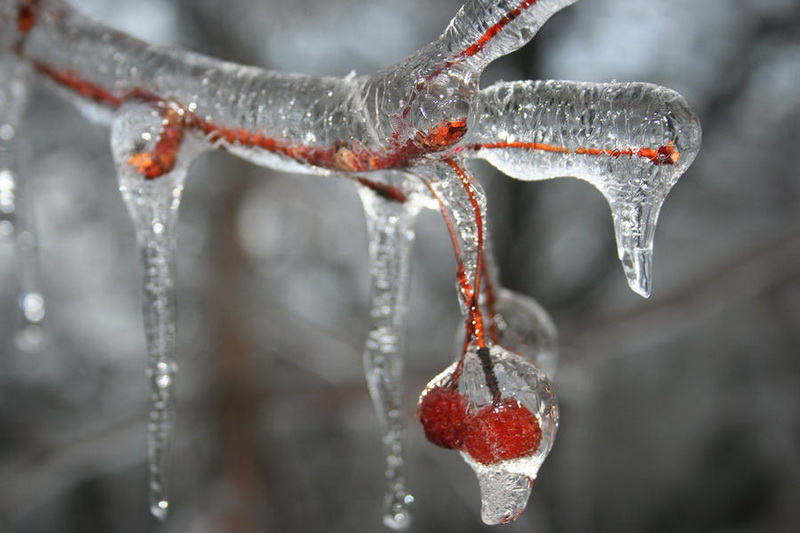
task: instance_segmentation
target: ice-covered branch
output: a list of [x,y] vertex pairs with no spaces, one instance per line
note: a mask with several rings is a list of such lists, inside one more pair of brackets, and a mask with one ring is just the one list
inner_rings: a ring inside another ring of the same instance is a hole
[[[34,71],[94,120],[112,123],[112,146],[121,190],[135,224],[143,263],[143,301],[153,408],[150,427],[150,486],[154,514],[164,517],[168,508],[165,474],[174,416],[173,382],[177,369],[173,265],[177,214],[184,180],[192,161],[204,150],[220,148],[257,165],[295,172],[342,176],[360,184],[368,222],[373,280],[371,323],[364,356],[369,386],[380,417],[387,456],[387,523],[398,528],[408,523],[408,496],[402,464],[401,335],[409,254],[416,212],[422,207],[439,208],[450,233],[456,258],[457,290],[465,317],[465,337],[456,362],[429,385],[419,404],[419,416],[431,442],[461,451],[480,479],[486,522],[510,521],[524,509],[533,479],[553,443],[558,420],[556,400],[545,372],[552,373],[556,335],[548,316],[534,301],[500,287],[491,251],[485,194],[467,167],[468,158],[484,158],[510,176],[524,181],[571,176],[589,181],[603,194],[611,207],[620,258],[632,289],[646,297],[651,289],[652,241],[662,201],[696,155],[700,140],[699,122],[679,94],[653,85],[517,81],[479,89],[480,76],[489,63],[525,45],[552,14],[578,0],[468,0],[439,38],[394,65],[376,73],[335,78],[283,73],[226,62],[181,50],[150,45],[100,24],[71,8],[64,0],[0,0],[0,142],[0,156],[7,160],[9,135],[25,95],[25,79]],[[0,171],[0,211],[16,188]]]

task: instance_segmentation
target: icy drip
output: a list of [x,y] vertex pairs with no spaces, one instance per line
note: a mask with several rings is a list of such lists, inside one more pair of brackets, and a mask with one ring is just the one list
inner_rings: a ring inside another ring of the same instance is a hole
[[18,187],[17,168],[14,151],[12,146],[16,132],[15,127],[6,121],[0,119],[0,239],[12,239],[15,234],[16,218],[18,206]]
[[177,217],[181,191],[179,186],[165,181],[146,182],[142,187],[135,190],[124,188],[122,192],[136,227],[136,232],[143,273],[142,298],[144,327],[148,352],[147,369],[150,391],[150,409],[148,427],[149,482],[151,511],[159,518],[165,518],[169,506],[166,478],[175,415],[174,406],[174,379],[178,369],[175,352],[176,330],[175,290],[174,285],[174,260]]
[[[174,377],[178,369],[175,353],[176,320],[173,272],[174,266],[175,232],[177,212],[159,204],[152,209],[137,207],[140,211],[139,217],[149,218],[149,223],[142,223],[137,229],[137,237],[144,274],[142,298],[144,323],[148,353],[147,373],[150,384],[151,404],[148,430],[151,511],[159,518],[164,518],[168,509],[167,470],[175,415],[174,406]],[[180,192],[175,189],[159,187],[161,194],[169,195]]]
[[590,182],[604,195],[611,207],[620,258],[631,288],[645,297],[650,294],[653,238],[659,211],[665,197],[694,159],[699,149],[701,134],[699,121],[681,96],[671,90],[644,83],[600,84],[555,81],[537,82],[498,83],[481,91],[470,116],[471,129],[463,142],[464,146],[508,175],[523,180],[536,180],[565,176],[573,176]]
[[[472,347],[464,354],[463,363],[454,363],[428,384],[420,399],[420,411],[432,415],[423,424],[427,422],[426,433],[446,437],[436,444],[458,450],[477,475],[481,492],[483,522],[490,524],[512,522],[526,507],[532,485],[542,464],[552,447],[557,431],[559,413],[556,398],[549,380],[545,374],[531,362],[498,346],[491,346],[490,353],[492,364],[503,399],[499,403],[485,382],[483,368],[476,348]],[[447,416],[439,416],[446,411]]]
[[414,223],[421,206],[412,200],[402,203],[387,199],[364,187],[359,189],[367,221],[372,282],[372,302],[370,314],[370,325],[363,356],[366,377],[383,433],[383,445],[386,456],[386,470],[387,492],[384,504],[383,524],[394,529],[404,529],[410,524],[413,496],[407,492],[402,440],[404,431],[402,400],[402,385],[403,325],[406,307],[411,249],[414,239]]
[[121,109],[112,125],[112,148],[115,157],[121,193],[134,224],[143,273],[142,294],[143,320],[148,354],[147,364],[150,398],[148,433],[149,492],[151,512],[160,519],[166,518],[169,508],[167,476],[175,417],[174,396],[175,379],[178,369],[176,354],[176,312],[174,270],[178,211],[188,166],[200,149],[200,145],[192,140],[183,144],[174,170],[155,179],[147,180],[132,166],[132,156],[152,149],[162,133],[160,128],[165,125],[159,111],[151,106],[140,104],[129,104]]
[[45,339],[43,324],[45,314],[45,302],[40,287],[37,234],[35,228],[29,181],[21,179],[18,169],[18,148],[16,144],[18,129],[27,98],[27,88],[30,75],[27,68],[12,57],[0,55],[0,239],[13,241],[16,245],[19,292],[18,298],[19,322],[15,340],[18,349],[27,352],[34,352],[42,349]]

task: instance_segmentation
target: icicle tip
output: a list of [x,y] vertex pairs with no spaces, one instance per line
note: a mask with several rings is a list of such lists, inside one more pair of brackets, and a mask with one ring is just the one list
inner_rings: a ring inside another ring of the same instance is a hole
[[620,257],[629,286],[635,292],[645,298],[650,296],[652,285],[652,249],[635,248],[631,251],[625,250],[621,251]]
[[413,520],[413,513],[411,508],[415,501],[414,495],[403,492],[403,493],[392,495],[387,499],[383,520],[383,524],[390,529],[398,531],[408,529]]
[[164,522],[168,515],[169,507],[169,503],[166,499],[162,499],[153,503],[150,508],[151,514],[159,520],[159,521]]

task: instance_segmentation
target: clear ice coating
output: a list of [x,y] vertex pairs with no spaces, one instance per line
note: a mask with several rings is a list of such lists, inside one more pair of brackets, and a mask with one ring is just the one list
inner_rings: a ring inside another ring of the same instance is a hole
[[510,351],[527,358],[536,364],[548,377],[552,378],[556,370],[558,354],[558,346],[557,331],[549,315],[540,304],[533,299],[523,294],[515,292],[502,287],[498,292],[495,307],[495,314],[492,318],[498,329],[498,344]]
[[[557,432],[559,413],[556,397],[548,377],[532,362],[499,346],[489,348],[489,355],[500,397],[486,379],[486,363],[481,357],[477,347],[471,346],[460,360],[453,364],[429,383],[420,398],[420,411],[430,402],[427,398],[442,391],[453,391],[463,399],[464,416],[461,428],[454,429],[461,432],[454,446],[477,474],[481,491],[483,521],[488,524],[506,523],[515,519],[526,507],[531,487],[544,460],[550,451]],[[516,402],[536,418],[540,438],[526,437],[525,428],[517,428],[515,418],[507,418],[501,426],[493,426],[485,413],[495,415],[503,412],[501,407],[509,404],[509,400]],[[442,401],[431,407],[439,412],[442,408]],[[457,420],[458,416],[451,413],[447,421]],[[485,441],[473,436],[476,430]]]
[[[400,381],[403,313],[414,216],[421,206],[441,210],[457,259],[457,293],[466,318],[459,360],[426,389],[419,412],[432,442],[459,450],[478,475],[486,523],[510,521],[524,509],[535,476],[556,435],[557,407],[546,374],[553,374],[557,340],[552,321],[534,300],[500,287],[491,254],[485,195],[465,163],[472,158],[483,158],[510,176],[524,181],[573,176],[592,183],[610,204],[620,259],[631,288],[646,297],[651,291],[653,235],[662,201],[696,156],[701,136],[698,119],[679,95],[665,88],[639,83],[501,82],[479,90],[480,75],[489,63],[525,45],[552,14],[578,0],[467,0],[438,39],[393,66],[370,75],[335,78],[280,73],[221,61],[190,52],[150,45],[92,21],[61,0],[0,0],[0,111],[8,114],[10,88],[32,70],[74,103],[92,120],[112,122],[112,145],[122,192],[134,222],[144,268],[143,301],[152,407],[149,431],[152,512],[163,519],[169,506],[165,475],[174,416],[175,338],[174,254],[177,213],[184,179],[191,161],[204,149],[221,148],[256,164],[288,171],[345,176],[359,183],[368,223],[373,282],[373,299],[364,358],[368,384],[382,425],[387,464],[386,524],[396,528],[409,524],[411,497],[405,489]],[[0,176],[0,211],[16,205],[17,182],[9,172]],[[34,318],[43,314],[42,299],[26,298],[24,307]],[[1,121],[0,136],[8,141],[14,130]]]
[[632,290],[644,296],[650,295],[653,239],[659,211],[665,197],[694,159],[699,149],[701,132],[698,120],[683,98],[672,90],[645,83],[591,83],[556,81],[522,81],[496,84],[480,92],[470,118],[473,125],[463,142],[470,149],[508,175],[523,180],[536,180],[566,176],[573,176],[588,181],[604,195],[611,208],[620,259]]
[[701,140],[699,122],[684,100],[674,91],[644,83],[517,82],[499,83],[479,91],[477,86],[481,70],[491,61],[524,45],[550,15],[574,1],[494,2],[475,0],[466,3],[439,39],[390,68],[369,76],[354,76],[342,79],[281,74],[210,59],[196,54],[150,46],[96,24],[55,0],[40,0],[42,5],[52,5],[52,15],[43,17],[24,39],[23,53],[45,75],[98,120],[127,99],[161,99],[179,102],[196,116],[188,126],[203,133],[209,141],[260,165],[313,173],[354,172],[413,166],[454,155],[484,158],[512,177],[529,181],[569,175],[589,181],[603,193],[611,207],[620,257],[631,288],[646,297],[650,292],[653,235],[662,200],[695,157]]
[[482,258],[484,251],[486,200],[483,190],[471,174],[467,173],[460,161],[449,159],[445,162],[413,169],[427,185],[430,193],[438,204],[450,233],[458,265],[458,274],[455,287],[459,290],[462,313],[467,314],[472,303],[473,294],[480,289],[480,276],[482,276]]

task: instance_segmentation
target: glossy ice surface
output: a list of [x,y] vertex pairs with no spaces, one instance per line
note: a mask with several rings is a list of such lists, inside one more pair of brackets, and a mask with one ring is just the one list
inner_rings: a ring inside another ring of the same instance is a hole
[[[441,390],[455,391],[464,401],[465,416],[463,422],[468,428],[453,447],[459,450],[467,463],[472,467],[478,477],[481,489],[483,521],[490,524],[503,523],[513,520],[524,510],[534,481],[542,463],[551,449],[556,435],[559,416],[557,401],[550,381],[542,371],[530,361],[499,346],[495,346],[489,351],[501,398],[497,399],[485,379],[485,370],[476,348],[469,348],[463,359],[453,364],[429,383],[421,397],[420,406],[426,405],[426,396],[432,393],[439,394]],[[489,455],[470,441],[477,419],[483,418],[484,424],[508,408],[509,404],[517,410],[519,405],[526,410],[525,415],[532,415],[537,420],[538,440],[529,436],[534,430],[513,419],[502,420],[505,426],[503,431],[494,429],[488,438],[488,446],[501,450]],[[457,415],[449,414],[448,420],[458,419]]]
[[[368,224],[373,300],[364,357],[367,380],[383,430],[387,486],[384,523],[398,529],[410,524],[412,496],[407,491],[403,464],[401,384],[402,329],[415,216],[421,208],[439,209],[450,233],[458,265],[456,281],[459,302],[466,317],[458,361],[430,385],[457,391],[469,404],[463,437],[448,437],[478,475],[483,497],[483,520],[490,524],[512,520],[524,509],[535,474],[552,445],[558,419],[555,397],[546,375],[554,372],[557,334],[550,318],[535,301],[500,287],[492,258],[485,196],[479,182],[468,172],[467,159],[482,157],[510,176],[525,181],[573,176],[590,182],[604,195],[611,208],[619,255],[631,288],[645,297],[650,293],[654,228],[663,200],[696,155],[700,141],[699,122],[682,98],[668,89],[640,83],[510,82],[479,89],[480,74],[490,62],[525,45],[551,15],[577,0],[468,0],[439,38],[393,66],[372,74],[334,78],[282,73],[225,62],[186,51],[153,46],[106,27],[73,10],[62,0],[1,0],[0,9],[0,232],[15,207],[16,180],[7,155],[30,72],[36,72],[94,120],[112,123],[112,147],[122,194],[136,228],[143,270],[143,304],[152,408],[149,426],[151,508],[162,519],[170,509],[165,476],[174,422],[174,381],[177,374],[174,275],[176,225],[184,181],[192,161],[203,151],[219,148],[259,165],[296,172],[341,175],[359,183]],[[42,318],[43,301],[25,297],[30,316]]]

